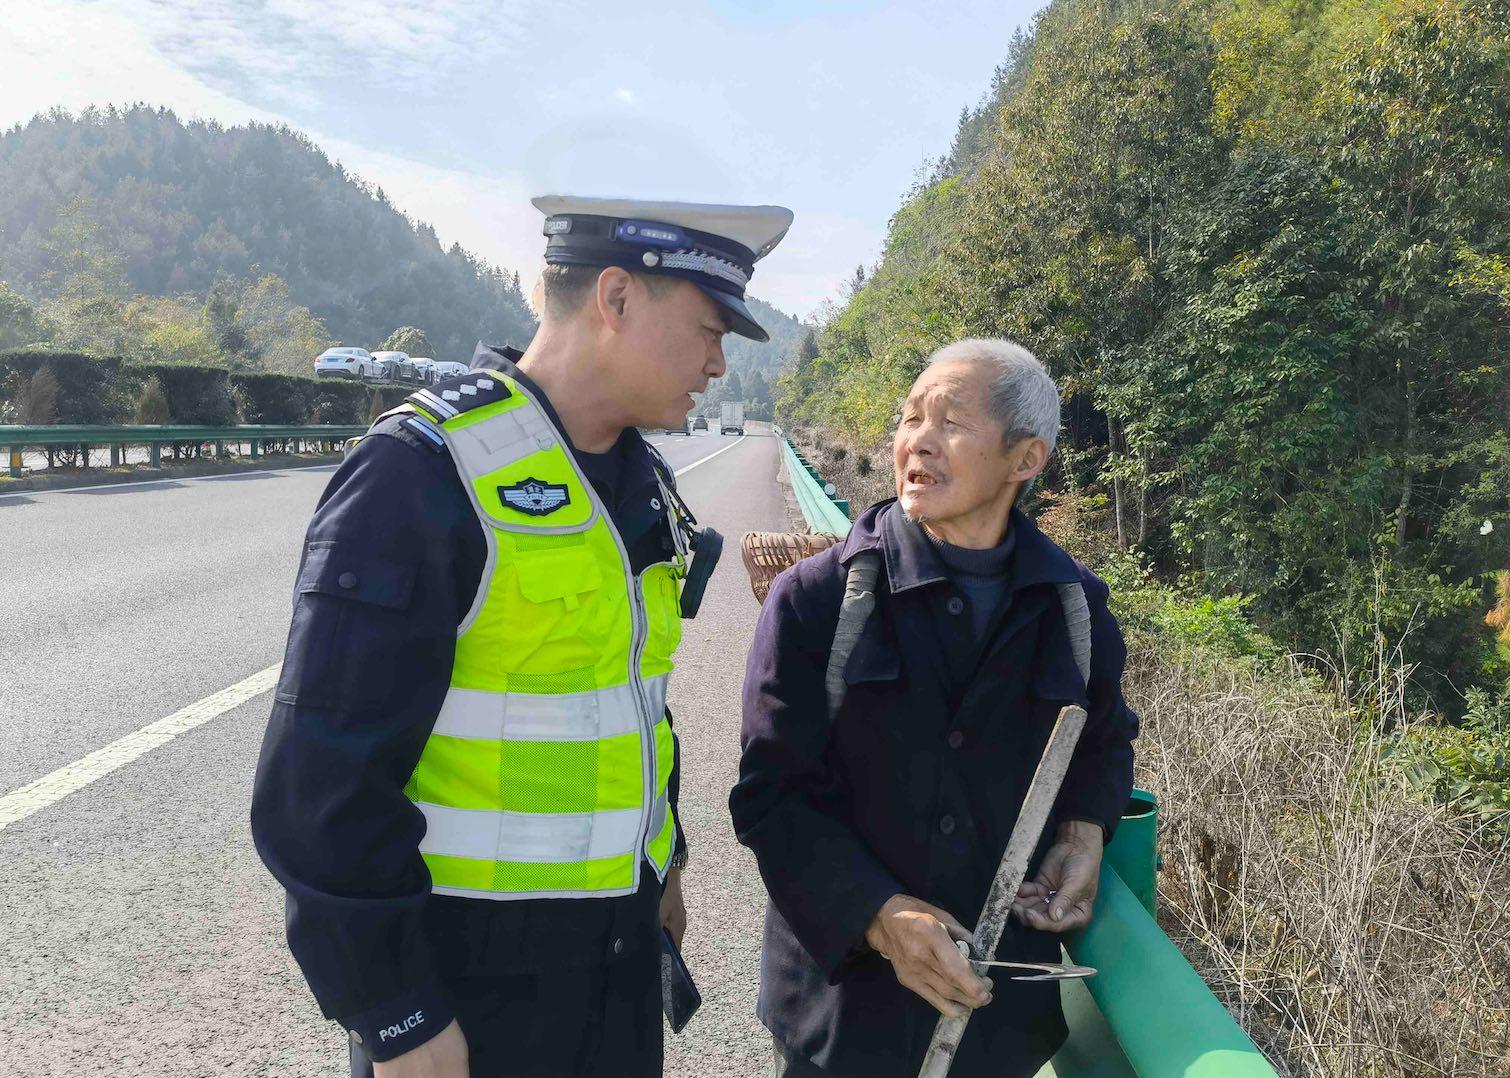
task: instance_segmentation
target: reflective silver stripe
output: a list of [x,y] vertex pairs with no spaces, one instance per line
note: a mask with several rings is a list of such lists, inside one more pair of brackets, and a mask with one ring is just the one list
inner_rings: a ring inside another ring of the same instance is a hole
[[445,447],[444,438],[429,420],[417,414],[405,420],[406,424],[439,447]]
[[411,398],[416,400],[432,411],[436,412],[442,420],[453,418],[458,414],[458,410],[425,388],[411,394]]
[[556,436],[547,419],[539,409],[526,404],[482,422],[455,429],[447,428],[453,456],[461,470],[470,478],[476,478],[501,469],[525,457],[551,448],[557,444]]
[[[518,693],[500,693],[451,687],[444,701],[432,733],[436,735],[502,741],[588,741],[620,736],[640,731],[632,685],[626,684],[611,688],[579,693],[546,695]],[[664,712],[667,677],[663,675],[646,681],[646,687]]]
[[620,856],[634,852],[640,825],[639,808],[577,814],[541,814],[462,809],[417,802],[427,821],[427,832],[419,847],[422,853],[490,861],[562,864]]
[[657,797],[656,801],[652,808],[650,824],[647,834],[647,854],[649,848],[649,844],[657,838],[665,825],[669,810],[669,800],[666,796],[662,795]]
[[665,718],[667,690],[669,675],[659,675],[648,678],[643,678],[642,682],[649,707],[649,716],[648,720],[652,729]]
[[636,873],[630,886],[623,888],[576,891],[524,891],[516,892],[480,890],[432,884],[431,893],[473,899],[503,902],[539,899],[601,899],[619,897],[635,893],[638,889],[638,874]]

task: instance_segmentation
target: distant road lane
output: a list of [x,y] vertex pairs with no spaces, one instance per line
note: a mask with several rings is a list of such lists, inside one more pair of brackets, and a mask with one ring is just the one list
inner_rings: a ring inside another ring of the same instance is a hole
[[[252,776],[270,698],[265,692],[151,750],[0,832],[0,852],[9,882],[0,899],[0,1075],[344,1075],[341,1031],[323,1020],[284,947],[281,893],[254,856],[246,824]],[[0,716],[8,751],[0,755],[0,797],[265,669],[281,658],[302,531],[333,467],[0,497]],[[688,623],[670,698],[684,749],[683,815],[692,836],[688,959],[704,991],[705,1007],[682,1037],[668,1036],[668,1075],[741,1075],[763,1067],[767,1044],[753,1016],[762,892],[752,861],[733,840],[724,804],[737,767],[739,681],[756,611],[735,547],[742,531],[786,527],[774,441],[768,437],[729,438],[701,433],[650,439],[683,475],[678,484],[697,515],[731,540],[697,619]]]

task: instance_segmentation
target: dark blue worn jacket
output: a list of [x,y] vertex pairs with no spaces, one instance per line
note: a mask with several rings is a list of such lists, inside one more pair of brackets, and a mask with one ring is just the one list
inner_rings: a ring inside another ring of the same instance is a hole
[[[890,965],[864,943],[865,928],[887,899],[901,892],[932,902],[973,927],[1059,708],[1070,701],[1087,707],[1088,721],[1029,876],[1048,848],[1059,822],[1076,818],[1101,822],[1109,839],[1130,797],[1137,720],[1120,691],[1126,646],[1107,604],[1108,586],[1044,536],[1029,517],[1014,509],[1015,548],[1009,568],[1008,599],[979,642],[971,631],[967,597],[949,581],[943,564],[917,529],[886,527],[886,514],[901,512],[890,500],[866,510],[844,542],[780,574],[765,602],[746,670],[740,777],[729,802],[738,836],[755,854],[770,897],[763,948],[759,1016],[788,1048],[839,1075],[915,1075],[938,1017],[933,1007],[899,984]],[[1064,1027],[1056,985],[1014,982],[998,971],[993,1003],[974,1014],[952,1072],[959,1076],[1032,1074],[1063,1042]],[[850,559],[866,549],[882,553],[876,608],[847,663],[847,696],[836,723],[827,719],[824,676]],[[1056,583],[1081,581],[1091,610],[1092,653],[1088,687],[1071,654]],[[1006,959],[1059,961],[1059,938],[1011,922],[997,955]]]

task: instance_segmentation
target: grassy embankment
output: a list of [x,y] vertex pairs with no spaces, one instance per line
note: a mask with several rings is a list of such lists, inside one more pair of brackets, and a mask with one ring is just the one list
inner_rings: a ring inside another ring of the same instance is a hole
[[[1160,923],[1281,1072],[1310,1075],[1508,1074],[1510,1065],[1510,825],[1480,801],[1451,796],[1433,781],[1434,754],[1470,752],[1469,734],[1407,710],[1404,673],[1390,653],[1354,657],[1348,670],[1320,668],[1313,657],[1287,654],[1248,623],[1239,600],[1206,598],[1159,582],[1135,561],[1116,554],[1103,509],[1093,509],[1069,496],[1041,496],[1035,513],[1044,531],[1107,578],[1130,652],[1124,688],[1143,725],[1137,748],[1137,783],[1158,792],[1161,802]],[[794,432],[805,453],[859,507],[890,495],[891,469],[885,446],[857,453],[808,428]]]

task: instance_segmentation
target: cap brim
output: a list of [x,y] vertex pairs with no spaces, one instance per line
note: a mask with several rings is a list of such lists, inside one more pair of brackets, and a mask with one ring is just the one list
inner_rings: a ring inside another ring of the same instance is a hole
[[732,321],[731,332],[759,342],[768,342],[770,338],[768,332],[757,323],[743,300],[729,294],[699,285],[705,294],[720,304],[731,315]]

